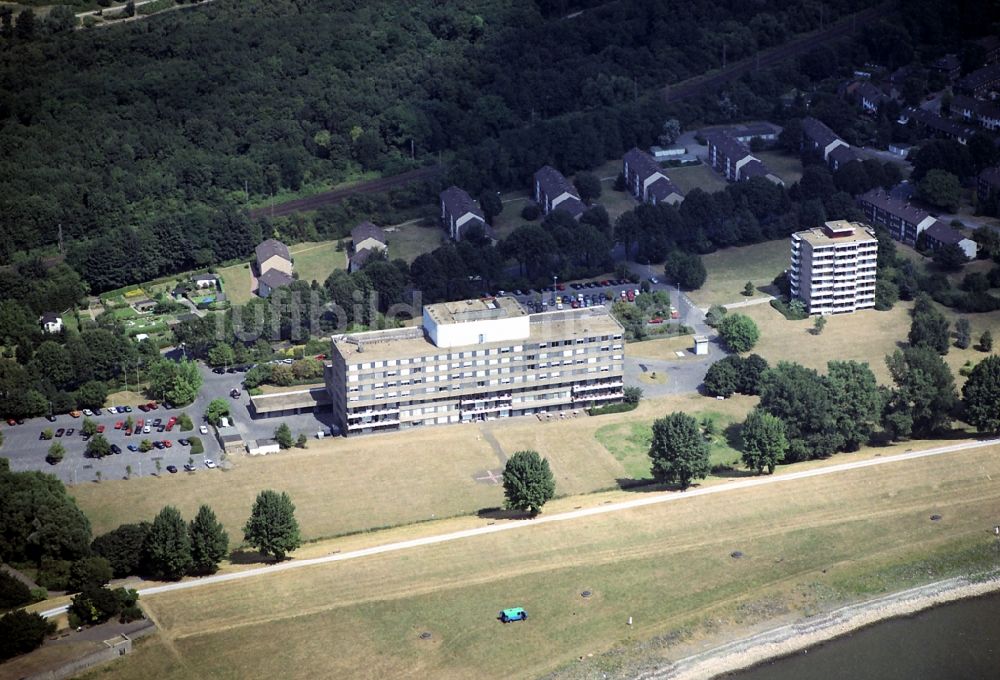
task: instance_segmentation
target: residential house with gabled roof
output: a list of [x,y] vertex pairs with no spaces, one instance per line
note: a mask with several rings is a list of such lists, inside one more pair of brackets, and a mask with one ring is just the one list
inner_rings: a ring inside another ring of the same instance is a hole
[[970,73],[958,80],[955,86],[955,91],[974,96],[984,94],[991,90],[997,89],[1000,85],[1000,63],[993,63]]
[[268,298],[276,289],[288,286],[294,281],[293,277],[280,269],[272,268],[266,271],[258,277],[258,295],[263,298]]
[[951,106],[951,114],[959,116],[965,121],[975,123],[988,130],[994,131],[1000,128],[1000,107],[993,103],[959,94],[954,96]]
[[924,211],[914,206],[907,201],[893,197],[882,189],[873,189],[857,198],[858,204],[870,223],[886,228],[895,240],[914,246],[919,235],[933,224],[937,220]]
[[868,81],[862,81],[854,90],[854,95],[862,110],[867,113],[876,114],[882,105],[891,99],[879,88]]
[[977,196],[980,209],[988,206],[992,206],[991,214],[995,214],[997,201],[1000,196],[1000,167],[987,168],[980,172],[977,178]]
[[805,151],[811,151],[819,154],[832,170],[836,170],[854,160],[858,160],[858,156],[848,144],[823,123],[814,117],[807,117],[802,120],[803,139],[801,148]]
[[713,168],[720,173],[729,181],[733,182],[746,181],[754,177],[764,177],[776,183],[784,184],[781,180],[768,172],[766,166],[750,152],[749,148],[722,130],[710,130],[702,134],[708,147],[708,159]]
[[954,54],[946,54],[932,63],[929,68],[929,70],[938,72],[945,76],[948,80],[953,81],[960,75],[961,69],[961,60]]
[[292,272],[292,260],[288,247],[283,243],[272,238],[264,241],[255,248],[255,252],[258,272],[262,274],[269,269],[276,268],[290,275]]
[[623,157],[623,174],[629,191],[637,200],[653,204],[665,203],[673,205],[683,201],[683,194],[670,179],[651,155],[637,148],[632,148]]
[[456,186],[451,186],[439,194],[442,223],[451,238],[456,241],[462,240],[468,229],[474,226],[480,226],[487,235],[491,233],[484,216],[477,202],[465,191]]
[[539,169],[533,176],[533,197],[541,209],[543,214],[547,215],[553,211],[558,209],[566,212],[576,219],[580,218],[586,209],[574,187],[562,174],[550,166],[546,165]]
[[62,331],[63,327],[63,322],[60,316],[53,312],[46,312],[40,317],[39,322],[43,330],[47,333],[58,333]]
[[972,128],[944,118],[934,113],[917,108],[907,107],[901,114],[898,122],[905,124],[912,122],[923,127],[927,133],[946,138],[954,139],[964,145],[975,132]]
[[353,252],[349,260],[349,272],[359,271],[373,255],[380,253],[387,253],[388,248],[386,234],[384,230],[369,221],[364,221],[351,230]]
[[196,288],[210,288],[218,286],[219,279],[216,275],[208,273],[193,275],[191,279]]
[[966,237],[960,232],[936,219],[933,224],[923,232],[924,241],[928,248],[935,251],[949,245],[958,245],[970,260],[975,258],[977,252],[978,244],[973,240]]
[[[291,283],[292,277],[293,265],[289,249],[285,244],[272,238],[264,241],[255,248],[255,255],[258,285],[257,292],[260,297],[268,297],[274,289]],[[270,276],[265,279],[269,272],[278,272]]]

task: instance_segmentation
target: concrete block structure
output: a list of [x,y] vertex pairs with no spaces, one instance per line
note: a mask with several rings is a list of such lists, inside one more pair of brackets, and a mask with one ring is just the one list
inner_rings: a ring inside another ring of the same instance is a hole
[[331,357],[326,370],[326,384],[332,400],[333,420],[347,436],[441,424],[473,422],[619,402],[623,398],[624,352],[624,330],[604,306],[530,314],[513,298],[501,297],[442,303],[423,307],[422,326],[342,335],[333,337]]
[[802,301],[810,315],[844,313],[874,307],[875,299],[878,242],[872,229],[861,224],[840,220],[825,223],[823,227],[795,233],[791,238],[791,265],[789,276],[792,296]]

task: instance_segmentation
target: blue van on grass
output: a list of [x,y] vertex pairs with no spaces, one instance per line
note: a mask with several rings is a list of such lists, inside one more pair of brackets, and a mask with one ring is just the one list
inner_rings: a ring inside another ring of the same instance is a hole
[[528,617],[527,613],[522,607],[515,607],[502,610],[498,617],[501,622],[505,623],[519,621],[525,621]]

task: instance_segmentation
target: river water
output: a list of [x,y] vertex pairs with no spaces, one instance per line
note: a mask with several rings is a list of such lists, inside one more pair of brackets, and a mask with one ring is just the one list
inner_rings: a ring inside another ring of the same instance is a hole
[[980,598],[960,601],[933,608],[909,617],[889,620],[832,641],[746,671],[725,676],[729,680],[1000,680],[1000,594]]

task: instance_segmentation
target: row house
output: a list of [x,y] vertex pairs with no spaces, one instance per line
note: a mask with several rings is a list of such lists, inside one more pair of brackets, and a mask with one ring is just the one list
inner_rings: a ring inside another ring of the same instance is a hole
[[914,247],[919,239],[924,234],[924,242],[933,250],[951,243],[957,243],[970,259],[975,257],[977,246],[975,242],[965,237],[961,233],[905,200],[892,197],[883,190],[874,189],[858,197],[858,204],[871,224],[884,227],[888,230],[893,239]]
[[651,155],[637,148],[633,148],[623,156],[623,175],[630,193],[639,201],[655,205],[662,203],[676,205],[683,201],[683,194],[664,172]]
[[451,238],[456,241],[461,241],[471,227],[480,227],[485,234],[489,235],[491,231],[477,202],[465,191],[454,185],[439,194],[442,224]]
[[956,91],[962,93],[974,96],[983,95],[990,91],[1000,88],[1000,63],[993,63],[989,65],[972,72],[963,77],[957,82],[955,87]]
[[831,170],[836,171],[850,162],[860,160],[853,148],[837,135],[827,126],[816,118],[807,117],[802,120],[802,150],[818,154],[827,164]]
[[981,207],[995,200],[1000,194],[1000,167],[987,168],[980,172],[977,178],[977,195],[979,206]]
[[1000,128],[1000,107],[993,103],[962,95],[956,95],[951,105],[952,114],[959,116],[965,121],[975,123],[988,130],[994,131]]
[[544,215],[548,215],[553,211],[558,209],[568,213],[576,219],[580,218],[586,209],[574,187],[562,174],[547,164],[537,171],[533,177],[533,198],[540,207]]
[[956,122],[944,118],[937,114],[917,108],[908,107],[901,112],[898,122],[905,125],[911,122],[924,128],[928,134],[953,139],[964,145],[976,130]]
[[355,272],[361,270],[368,261],[376,256],[388,253],[387,239],[384,230],[370,222],[366,221],[356,226],[351,232],[353,247],[353,252],[349,260],[349,272]]
[[714,130],[703,134],[708,147],[709,162],[715,170],[719,172],[729,181],[733,182],[746,181],[755,176],[768,176],[766,168],[760,160],[753,156],[747,146],[730,136],[724,131]]

